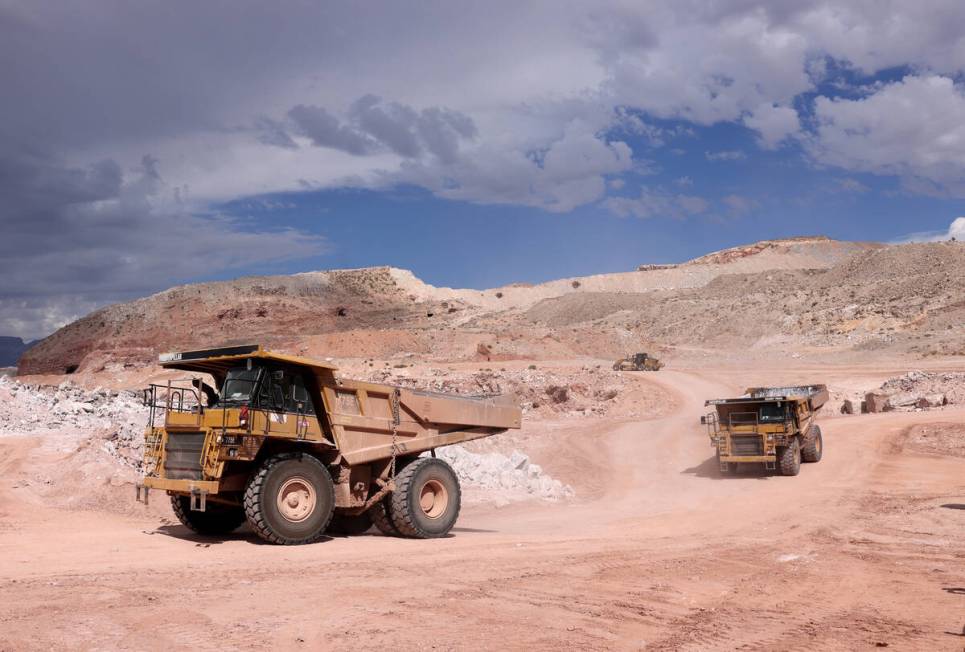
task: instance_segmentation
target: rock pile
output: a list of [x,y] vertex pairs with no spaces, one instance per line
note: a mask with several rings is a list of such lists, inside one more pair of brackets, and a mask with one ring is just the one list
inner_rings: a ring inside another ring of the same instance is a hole
[[[861,413],[875,413],[896,410],[911,410],[941,407],[945,405],[965,403],[965,372],[934,372],[912,371],[900,376],[889,379],[878,388],[865,394],[860,401]],[[847,398],[841,406],[841,413],[850,414],[855,412],[854,406],[858,401]]]
[[457,445],[437,449],[437,456],[450,464],[460,479],[467,487],[491,490],[494,496],[505,500],[535,498],[554,501],[572,497],[574,493],[572,488],[545,474],[539,465],[531,463],[526,455],[516,450],[508,457],[498,453],[475,453]]
[[144,427],[147,421],[147,410],[134,392],[118,392],[104,389],[86,390],[77,387],[66,381],[55,387],[24,384],[0,375],[0,436],[43,434],[52,440],[48,442],[64,451],[75,450],[87,440],[93,439],[99,441],[104,452],[125,466],[137,469],[141,465]]
[[361,375],[365,380],[416,389],[468,395],[479,395],[509,393],[516,395],[525,414],[536,413],[547,418],[562,413],[569,417],[606,415],[610,410],[615,399],[625,392],[628,381],[625,376],[598,366],[588,366],[574,374],[541,369],[501,370],[486,369],[475,372],[459,372],[441,369],[410,373],[404,368],[381,369],[370,371],[363,369]]

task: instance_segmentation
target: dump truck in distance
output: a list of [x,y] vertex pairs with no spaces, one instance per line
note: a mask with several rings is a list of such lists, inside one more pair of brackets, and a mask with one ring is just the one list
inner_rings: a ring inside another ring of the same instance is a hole
[[739,463],[759,463],[769,470],[779,470],[782,475],[798,475],[802,462],[819,462],[823,453],[823,440],[820,427],[814,422],[816,414],[829,398],[826,385],[806,385],[802,386],[748,388],[744,395],[736,398],[714,399],[706,401],[705,406],[714,406],[714,411],[701,418],[701,422],[706,425],[722,473],[734,473]]
[[657,359],[651,356],[647,353],[635,353],[615,362],[612,368],[616,371],[656,371],[662,368],[663,364]]
[[227,534],[247,521],[259,537],[276,544],[302,544],[317,540],[327,531],[348,534],[365,532],[373,523],[385,534],[418,538],[445,537],[457,520],[461,502],[460,484],[450,465],[434,456],[437,448],[497,434],[521,426],[521,411],[512,395],[470,397],[435,393],[338,378],[334,365],[270,352],[253,345],[160,355],[161,367],[210,376],[216,387],[209,386],[201,376],[150,386],[145,392],[145,404],[150,408],[144,459],[144,477],[137,490],[137,499],[147,501],[150,489],[167,491],[175,514],[185,526],[201,534]]

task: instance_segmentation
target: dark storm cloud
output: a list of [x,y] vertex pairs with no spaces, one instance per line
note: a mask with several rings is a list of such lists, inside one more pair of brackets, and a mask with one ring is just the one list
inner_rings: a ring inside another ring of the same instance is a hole
[[[446,164],[455,162],[458,156],[460,140],[473,140],[478,133],[473,120],[465,114],[442,107],[431,107],[420,111],[399,102],[384,102],[380,97],[368,94],[353,102],[348,112],[346,121],[342,122],[326,109],[318,106],[297,105],[288,111],[287,117],[294,133],[308,138],[314,146],[331,148],[355,155],[366,155],[388,151],[408,159],[420,158],[427,151]],[[261,141],[284,147],[297,146],[279,122],[264,119],[255,124]]]
[[106,302],[141,295],[164,288],[180,280],[208,274],[218,270],[320,253],[326,248],[323,239],[288,230],[266,232],[224,217],[195,215],[176,206],[156,207],[156,199],[165,189],[157,160],[146,155],[136,169],[124,173],[114,160],[105,160],[83,167],[68,165],[53,158],[33,154],[25,156],[0,155],[0,183],[5,191],[0,213],[4,236],[0,241],[0,332],[34,338]]
[[263,116],[256,119],[254,129],[257,135],[257,139],[263,144],[281,147],[287,149],[297,149],[298,145],[286,131],[284,125],[280,122]]
[[395,103],[381,103],[381,98],[373,95],[366,95],[355,102],[351,108],[350,113],[357,122],[361,129],[399,155],[408,158],[418,157],[422,150],[415,133],[415,126],[418,119],[418,113],[410,107]]
[[352,127],[344,125],[324,108],[315,106],[297,105],[288,112],[288,116],[294,124],[298,133],[309,138],[315,146],[328,147],[356,155],[363,155],[372,152],[376,145],[372,140]]

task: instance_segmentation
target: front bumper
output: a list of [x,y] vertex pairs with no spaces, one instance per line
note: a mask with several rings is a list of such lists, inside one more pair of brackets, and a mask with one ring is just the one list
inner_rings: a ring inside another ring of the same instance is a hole
[[141,485],[148,488],[187,494],[198,493],[217,494],[219,490],[219,481],[213,481],[188,480],[174,479],[168,479],[152,477],[144,477]]
[[755,456],[737,455],[735,456],[720,454],[720,462],[747,463],[774,463],[777,459],[777,455],[753,455]]

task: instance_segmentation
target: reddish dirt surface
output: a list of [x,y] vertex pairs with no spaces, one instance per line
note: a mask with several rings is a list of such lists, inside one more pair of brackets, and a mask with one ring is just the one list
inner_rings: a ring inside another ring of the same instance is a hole
[[[668,414],[649,420],[575,420],[553,426],[539,438],[555,437],[558,462],[544,465],[578,491],[574,502],[466,506],[452,537],[425,542],[369,534],[292,548],[264,545],[245,529],[223,540],[196,537],[175,521],[160,494],[149,509],[133,505],[133,487],[108,488],[118,505],[96,511],[56,509],[20,485],[43,455],[38,438],[0,438],[0,650],[229,648],[234,649],[459,649],[838,650],[842,649],[961,650],[965,643],[965,458],[914,445],[913,427],[953,428],[965,421],[963,409],[839,417],[830,408],[821,421],[826,443],[825,458],[791,479],[749,470],[728,478],[718,474],[707,437],[698,421],[705,398],[732,394],[747,385],[815,377],[815,364],[798,369],[668,369],[636,380],[641,394],[655,383],[676,399]],[[833,381],[893,375],[902,370],[839,367],[825,374]]]

